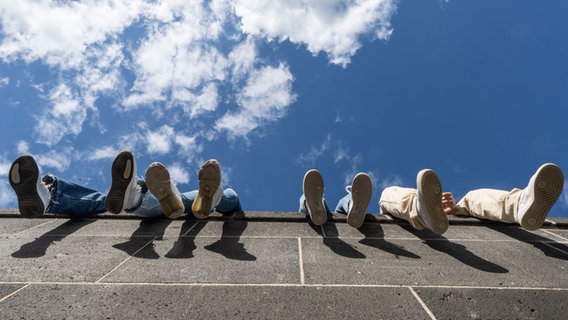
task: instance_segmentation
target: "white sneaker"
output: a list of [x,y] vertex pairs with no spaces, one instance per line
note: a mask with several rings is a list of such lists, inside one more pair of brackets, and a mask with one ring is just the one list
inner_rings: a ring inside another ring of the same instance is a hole
[[535,230],[541,227],[548,213],[559,197],[562,191],[564,182],[564,177],[560,168],[556,164],[548,163],[541,166],[531,178],[526,188],[522,191],[515,216],[515,220],[524,228],[528,230]]
[[171,219],[177,219],[183,215],[185,208],[181,198],[181,195],[171,178],[169,172],[165,166],[157,161],[148,166],[146,173],[146,184],[149,190],[159,201],[165,216]]
[[18,207],[21,215],[27,218],[36,218],[41,216],[45,213],[50,201],[50,193],[39,175],[39,168],[34,158],[29,155],[24,155],[16,159],[11,166],[9,173],[9,181],[17,196],[18,202]]
[[323,179],[320,173],[314,169],[310,169],[305,175],[303,181],[303,192],[305,199],[305,205],[312,221],[316,225],[323,225],[327,220],[327,212],[323,201],[324,187]]
[[[218,194],[222,176],[220,164],[217,160],[212,159],[205,162],[201,167],[198,174],[199,184],[198,194],[195,199],[192,205],[192,211],[195,217],[199,219],[203,219],[207,218],[218,203],[213,203],[216,201],[220,201],[220,196],[223,193],[221,188],[221,194]],[[216,194],[217,198],[213,201]]]
[[124,151],[119,153],[113,162],[111,170],[112,183],[105,202],[105,206],[108,211],[115,214],[118,214],[125,210],[134,208],[141,204],[141,188],[138,186],[136,178],[136,162],[133,153],[129,151]]
[[359,228],[363,223],[365,219],[366,212],[372,196],[372,183],[370,178],[368,174],[364,173],[358,173],[354,178],[352,184],[350,192],[352,196],[352,200],[349,204],[349,211],[347,217],[347,221],[349,225],[355,228]]
[[446,231],[448,227],[448,219],[442,208],[442,187],[438,176],[432,169],[422,169],[417,176],[417,207],[418,213],[427,228],[440,235]]

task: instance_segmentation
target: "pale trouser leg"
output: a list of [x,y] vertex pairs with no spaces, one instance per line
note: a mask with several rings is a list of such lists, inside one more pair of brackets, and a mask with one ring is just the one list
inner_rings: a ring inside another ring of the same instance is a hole
[[491,189],[479,189],[468,192],[458,203],[458,211],[454,214],[459,215],[471,216],[482,219],[486,219],[508,223],[515,223],[515,213],[517,210],[519,200],[522,190],[514,188],[516,189],[509,191]]
[[407,220],[415,229],[424,229],[425,225],[423,219],[418,215],[417,200],[417,190],[412,188],[405,188],[393,186],[385,188],[382,193],[379,202],[381,213],[387,213],[397,218]]

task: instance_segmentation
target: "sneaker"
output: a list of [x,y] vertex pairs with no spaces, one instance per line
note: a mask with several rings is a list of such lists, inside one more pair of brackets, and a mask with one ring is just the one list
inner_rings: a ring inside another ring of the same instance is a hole
[[541,166],[531,178],[526,188],[522,191],[515,216],[516,221],[524,228],[528,230],[535,230],[541,227],[548,213],[559,197],[562,191],[564,182],[564,177],[560,168],[556,164],[548,163]]
[[17,196],[18,202],[18,207],[21,215],[27,218],[36,218],[42,216],[46,210],[50,200],[50,193],[42,181],[39,175],[39,168],[33,157],[28,155],[18,157],[13,163],[9,172],[9,181]]
[[365,219],[366,212],[372,196],[372,183],[370,178],[368,174],[364,173],[359,173],[354,177],[351,188],[352,201],[349,204],[349,211],[347,217],[347,223],[351,226],[355,228],[359,228],[363,223]]
[[303,184],[303,191],[305,198],[305,205],[308,211],[310,218],[315,225],[320,225],[324,224],[327,220],[327,212],[323,200],[324,188],[324,184],[323,179],[320,173],[317,170],[313,169],[306,172],[304,177]]
[[146,184],[149,190],[159,201],[165,216],[171,219],[177,219],[183,215],[185,208],[181,198],[181,194],[176,187],[171,178],[169,172],[164,165],[158,162],[154,162],[147,167],[146,174]]
[[139,205],[141,200],[141,195],[140,188],[137,184],[136,177],[136,162],[133,153],[129,151],[124,151],[119,153],[113,162],[111,171],[112,181],[110,190],[105,201],[105,206],[108,211],[115,214],[118,214],[127,209],[131,209]]
[[[212,211],[213,208],[217,205],[220,200],[219,191],[221,180],[221,170],[218,160],[212,159],[205,162],[201,167],[198,174],[199,186],[197,195],[192,205],[192,211],[195,217],[199,219],[204,219],[208,217]],[[217,196],[214,202],[215,193]]]
[[442,204],[442,188],[441,183],[436,173],[432,170],[428,169],[424,169],[419,172],[417,176],[417,205],[418,213],[427,228],[440,235],[446,231],[448,227],[448,220],[446,215],[443,211]]

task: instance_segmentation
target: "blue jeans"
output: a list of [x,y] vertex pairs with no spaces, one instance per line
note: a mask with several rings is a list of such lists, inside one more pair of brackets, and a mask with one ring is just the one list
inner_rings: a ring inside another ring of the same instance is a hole
[[[51,184],[49,188],[51,192],[51,198],[48,206],[46,212],[73,217],[85,217],[102,213],[107,211],[105,207],[106,194],[56,177],[49,174]],[[128,211],[138,216],[146,218],[157,217],[165,217],[159,202],[151,192],[149,192],[143,180],[139,180],[138,183],[141,187],[142,195],[142,200],[140,205],[136,208]],[[223,195],[219,204],[215,209],[219,212],[224,214],[242,210],[238,196],[233,189],[228,188],[224,190]],[[182,194],[182,198],[185,208],[185,213],[191,213],[191,207],[198,193],[196,190]]]
[[[335,212],[345,214],[349,213],[348,212],[348,205],[352,198],[351,194],[348,194],[339,200],[335,209]],[[308,211],[305,205],[305,197],[302,193],[302,195],[300,198],[300,204],[299,211],[304,213],[305,215],[309,215]],[[323,199],[325,207],[327,213],[331,213],[331,212],[325,199],[326,198]]]

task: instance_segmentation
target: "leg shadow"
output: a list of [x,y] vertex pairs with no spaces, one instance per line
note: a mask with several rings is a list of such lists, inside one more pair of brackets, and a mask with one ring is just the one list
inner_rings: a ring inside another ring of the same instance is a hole
[[[451,242],[447,239],[441,236],[436,235],[429,230],[418,230],[407,224],[401,224],[402,228],[422,239],[428,246],[437,251],[445,253],[450,256],[463,263],[484,272],[497,273],[507,273],[510,271],[492,262],[486,260],[476,255],[470,251],[463,245]],[[435,237],[431,236],[435,235]]]
[[[195,237],[205,226],[207,222],[205,221],[196,221],[192,219],[188,219],[182,224],[179,237],[175,242],[173,246],[165,255],[165,257],[175,259],[191,258],[194,257],[193,252],[196,248],[195,241]],[[191,236],[187,236],[189,232],[191,232]]]
[[205,249],[222,255],[228,259],[235,260],[250,261],[254,261],[258,258],[251,254],[244,248],[244,244],[240,242],[240,238],[246,228],[248,223],[244,218],[244,212],[240,211],[232,214],[223,224],[221,238],[214,243],[205,247]]
[[154,240],[158,240],[163,239],[163,236],[167,227],[171,222],[171,220],[146,219],[142,219],[138,228],[130,237],[128,241],[113,245],[113,247],[123,251],[132,256],[145,259],[158,259],[159,255],[155,250]]
[[401,256],[417,259],[421,257],[411,252],[406,250],[401,246],[391,243],[385,240],[383,231],[381,227],[378,223],[366,223],[361,226],[358,230],[360,232],[366,237],[358,242],[362,244],[385,251],[394,255],[397,259]]
[[95,221],[95,219],[71,219],[52,230],[42,235],[31,242],[23,245],[18,251],[14,252],[11,256],[15,258],[37,258],[45,255],[47,248],[57,241],[61,241],[67,236],[77,231],[83,227]]
[[516,226],[506,225],[502,226],[496,225],[488,225],[489,228],[506,235],[521,242],[529,244],[542,251],[546,256],[563,260],[568,260],[568,246],[565,244],[559,243],[553,240],[528,231]]
[[339,238],[338,231],[335,223],[331,222],[326,223],[320,226],[316,226],[310,220],[309,222],[310,227],[316,231],[323,239],[323,243],[328,247],[335,253],[342,256],[350,258],[359,259],[364,259],[367,257],[365,255],[346,242]]

